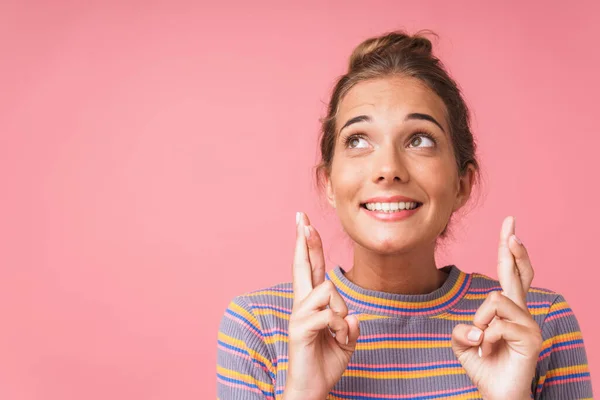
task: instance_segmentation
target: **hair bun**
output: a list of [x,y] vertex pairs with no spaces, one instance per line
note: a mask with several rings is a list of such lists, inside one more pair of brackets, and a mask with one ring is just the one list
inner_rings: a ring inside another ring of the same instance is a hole
[[389,52],[420,54],[424,56],[431,56],[432,52],[432,43],[428,38],[421,36],[420,32],[414,35],[409,35],[404,32],[398,31],[394,31],[378,37],[368,39],[359,44],[353,51],[349,60],[348,72],[352,71],[360,67],[366,61],[375,58],[380,58],[384,55]]

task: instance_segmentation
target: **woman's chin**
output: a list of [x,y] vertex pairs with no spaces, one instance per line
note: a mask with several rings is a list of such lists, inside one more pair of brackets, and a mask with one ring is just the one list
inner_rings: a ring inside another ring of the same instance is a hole
[[361,245],[368,250],[383,255],[389,255],[409,252],[416,247],[416,243],[408,238],[400,239],[396,235],[395,237],[385,236],[379,237],[370,237],[367,241],[362,241]]

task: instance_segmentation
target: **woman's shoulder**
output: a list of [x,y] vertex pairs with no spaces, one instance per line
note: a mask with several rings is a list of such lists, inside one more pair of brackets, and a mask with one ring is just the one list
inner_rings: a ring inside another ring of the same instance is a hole
[[228,307],[227,312],[237,311],[253,318],[261,320],[267,317],[288,320],[291,313],[293,302],[293,290],[291,282],[285,282],[239,294],[232,299]]
[[[541,326],[546,322],[556,319],[570,318],[575,319],[574,313],[564,296],[559,292],[550,288],[538,286],[531,286],[528,290],[526,297],[527,306],[531,314]],[[471,283],[466,297],[472,300],[478,300],[483,301],[491,291],[502,291],[502,288],[498,280],[481,273],[475,272],[470,273],[471,279]]]
[[[536,286],[531,286],[527,292],[526,300],[528,309],[532,316],[545,331],[545,335],[549,336],[556,333],[579,332],[579,325],[576,317],[569,303],[561,293],[555,290],[546,287]],[[499,281],[484,274],[476,272],[470,273],[471,281],[469,288],[465,298],[469,300],[474,300],[479,303],[484,301],[488,294],[494,291],[503,291]]]
[[[469,293],[476,293],[487,294],[493,291],[502,291],[502,288],[498,280],[482,273],[476,272],[470,273],[471,279]],[[528,291],[527,296],[527,301],[542,301],[546,302],[550,301],[554,301],[563,296],[560,293],[552,289],[544,287],[535,286],[531,286]]]

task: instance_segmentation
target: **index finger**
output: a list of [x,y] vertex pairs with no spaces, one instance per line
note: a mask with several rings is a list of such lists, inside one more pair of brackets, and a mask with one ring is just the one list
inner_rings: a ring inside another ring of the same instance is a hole
[[308,296],[309,293],[313,290],[312,281],[312,269],[310,263],[304,230],[305,225],[305,221],[303,213],[299,212],[296,215],[297,224],[296,227],[296,242],[292,271],[293,282],[294,304],[298,303]]
[[501,229],[498,252],[498,269],[497,271],[500,284],[505,295],[509,298],[516,304],[523,309],[527,309],[524,289],[514,257],[509,247],[509,240],[515,231],[515,222],[514,217],[508,217],[504,219]]

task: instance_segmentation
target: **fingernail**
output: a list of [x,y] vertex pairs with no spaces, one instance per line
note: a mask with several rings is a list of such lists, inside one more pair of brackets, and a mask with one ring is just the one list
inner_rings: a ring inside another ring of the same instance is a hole
[[482,355],[482,351],[480,345],[478,348],[478,355],[481,359]]
[[522,245],[522,243],[520,239],[515,235],[512,235],[515,241],[520,245]]
[[300,212],[296,212],[296,222],[297,226],[300,220],[300,214],[301,214]]
[[308,239],[310,236],[310,231],[309,226],[305,226],[304,229],[305,237]]
[[333,332],[329,326],[328,324],[327,327],[327,328],[331,335],[331,336],[335,338],[336,336],[335,332]]
[[473,342],[478,342],[481,336],[482,331],[477,328],[472,328],[469,332],[467,336],[468,340],[469,340]]
[[346,339],[345,344],[348,345],[349,341],[349,336],[347,336]]

